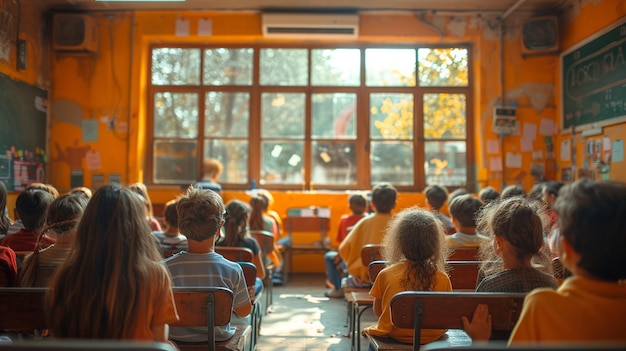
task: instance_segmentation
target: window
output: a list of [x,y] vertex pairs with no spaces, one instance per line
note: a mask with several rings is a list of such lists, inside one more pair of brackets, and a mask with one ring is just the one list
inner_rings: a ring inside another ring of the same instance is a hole
[[152,47],[151,77],[149,83],[151,113],[149,141],[153,146],[146,162],[152,166],[148,176],[156,184],[190,184],[200,178],[202,158],[218,158],[225,166],[219,181],[228,189],[245,189],[253,179],[262,187],[278,189],[363,189],[385,180],[402,190],[421,190],[425,185],[436,183],[451,187],[462,186],[473,182],[471,110],[468,106],[471,96],[469,49],[465,47],[377,47],[373,45],[349,47],[289,47],[269,45],[246,47],[213,47],[209,46],[177,47]]

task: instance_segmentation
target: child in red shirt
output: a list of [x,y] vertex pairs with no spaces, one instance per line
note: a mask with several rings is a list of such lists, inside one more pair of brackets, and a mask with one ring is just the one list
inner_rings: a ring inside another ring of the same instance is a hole
[[349,200],[349,206],[352,212],[351,214],[346,214],[341,217],[336,238],[337,244],[341,243],[353,227],[358,221],[366,216],[365,212],[367,208],[367,199],[363,195],[359,193],[350,195]]

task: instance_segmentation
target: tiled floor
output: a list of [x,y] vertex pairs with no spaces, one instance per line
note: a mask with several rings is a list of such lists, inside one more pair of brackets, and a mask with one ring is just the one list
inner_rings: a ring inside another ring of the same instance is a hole
[[[331,299],[324,297],[325,287],[325,279],[323,274],[295,273],[290,279],[287,285],[274,287],[274,301],[273,312],[264,316],[261,328],[261,335],[258,340],[257,351],[279,351],[283,350],[296,351],[311,351],[322,350],[349,351],[351,342],[348,336],[347,309],[345,299]],[[376,319],[370,309],[363,314],[362,321],[363,326],[374,323]],[[368,344],[366,338],[361,338],[361,350],[368,350]]]

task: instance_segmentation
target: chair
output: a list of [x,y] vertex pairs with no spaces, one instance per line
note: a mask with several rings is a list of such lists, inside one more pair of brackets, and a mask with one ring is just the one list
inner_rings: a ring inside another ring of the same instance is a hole
[[482,261],[447,261],[446,264],[449,268],[448,273],[454,291],[466,290],[475,291],[477,285],[478,275]]
[[215,252],[221,255],[225,258],[230,261],[237,262],[252,262],[253,258],[253,254],[251,250],[247,248],[243,247],[237,247],[215,246]]
[[266,304],[264,314],[267,314],[273,304],[273,287],[272,278],[275,268],[272,262],[268,257],[269,253],[274,251],[275,240],[274,236],[271,232],[262,230],[251,230],[249,233],[258,243],[261,249],[262,254],[262,258],[265,263],[265,273],[264,285],[267,290],[266,295]]
[[[256,296],[253,296],[254,300],[252,306],[252,310],[250,314],[252,333],[250,346],[252,347],[249,349],[252,351],[256,348],[257,339],[260,333],[260,327],[261,323],[262,315],[260,311],[259,303]],[[249,262],[236,262],[241,266],[248,289],[250,291],[254,294],[256,279],[256,266]]]
[[208,350],[244,350],[247,342],[247,339],[251,329],[248,325],[230,325],[236,328],[236,332],[229,340],[217,342],[215,341],[214,326],[224,326],[230,323],[232,314],[233,296],[233,292],[227,288],[219,287],[173,287],[174,296],[176,307],[180,320],[170,324],[174,327],[192,327],[207,326],[208,334],[208,341],[205,343],[187,343],[177,342],[178,347],[183,351]]
[[[466,292],[436,292],[408,291],[396,294],[391,301],[391,320],[395,327],[414,329],[412,351],[419,351],[420,345],[421,329],[463,329],[462,316],[472,317],[477,304],[487,304],[492,318],[492,331],[497,332],[511,332],[519,318],[526,293],[488,293]],[[367,334],[370,344],[374,350],[391,350],[400,349],[395,346],[399,343],[387,338],[380,338]],[[469,339],[459,338],[454,340],[449,340],[453,346],[471,343]]]
[[[367,292],[359,291],[354,291],[350,293],[351,308],[350,321],[349,325],[352,349],[356,350],[360,350],[360,341],[361,319],[363,313],[369,308],[373,307],[374,297],[370,295],[368,290]],[[374,282],[379,272],[387,266],[387,261],[383,260],[376,260],[369,263],[368,268],[369,275],[372,282]]]
[[329,249],[326,238],[330,225],[330,219],[326,217],[302,217],[288,216],[283,219],[283,224],[290,240],[290,245],[286,246],[284,251],[283,280],[286,284],[288,278],[288,274],[293,271],[293,255],[298,254],[325,254]]
[[480,260],[479,253],[479,247],[464,247],[462,248],[455,248],[447,259],[449,261],[476,261]]
[[361,252],[361,259],[363,266],[368,267],[371,262],[381,260],[383,259],[381,251],[383,246],[380,244],[367,244],[362,247]]

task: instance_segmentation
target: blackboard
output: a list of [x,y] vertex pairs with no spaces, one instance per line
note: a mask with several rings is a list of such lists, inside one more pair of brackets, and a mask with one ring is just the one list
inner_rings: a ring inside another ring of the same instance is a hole
[[626,19],[622,19],[570,49],[561,55],[562,99],[563,106],[562,123],[563,129],[595,124],[599,126],[613,124],[626,119]]
[[[4,182],[9,190],[19,190],[19,186],[14,189],[15,171],[14,162],[23,162],[41,163],[46,160],[46,115],[48,92],[39,88],[16,80],[0,74],[0,181]],[[24,173],[24,177],[30,178],[32,176]]]

